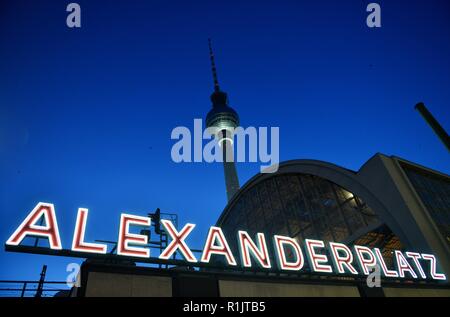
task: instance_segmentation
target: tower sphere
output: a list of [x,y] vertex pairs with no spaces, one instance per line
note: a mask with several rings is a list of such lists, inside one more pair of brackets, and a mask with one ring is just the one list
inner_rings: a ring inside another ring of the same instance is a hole
[[[239,126],[239,117],[236,111],[228,105],[228,101],[227,94],[221,91],[215,91],[211,96],[211,100],[213,104],[212,109],[208,113],[206,117],[206,127],[212,129],[211,131],[214,135],[218,136],[219,132],[226,131],[228,136],[233,136],[227,133],[232,133],[235,128]],[[222,138],[222,133],[220,133],[219,138]]]

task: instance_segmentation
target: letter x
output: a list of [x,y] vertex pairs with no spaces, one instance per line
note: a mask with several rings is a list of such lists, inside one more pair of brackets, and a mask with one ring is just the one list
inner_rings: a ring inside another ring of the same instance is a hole
[[170,244],[166,248],[159,256],[160,259],[168,259],[179,249],[181,253],[188,262],[197,262],[197,260],[184,240],[195,227],[195,224],[189,224],[191,223],[186,224],[180,232],[178,232],[171,222],[172,221],[161,219],[160,221],[163,226],[170,236],[172,240]]

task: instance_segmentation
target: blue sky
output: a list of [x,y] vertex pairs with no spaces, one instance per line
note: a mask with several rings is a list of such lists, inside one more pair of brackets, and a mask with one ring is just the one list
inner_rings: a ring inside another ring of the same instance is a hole
[[[449,153],[414,109],[416,102],[423,101],[446,129],[450,128],[450,9],[447,1],[381,1],[382,28],[370,29],[365,25],[367,1],[97,1],[81,1],[82,29],[68,29],[65,23],[67,1],[39,1],[7,0],[0,3],[0,235],[3,243],[38,201],[55,203],[64,248],[69,248],[78,206],[90,209],[86,239],[116,240],[120,213],[126,212],[143,215],[159,207],[162,211],[178,213],[181,223],[192,222],[198,225],[189,241],[192,247],[202,247],[207,228],[215,223],[226,203],[222,165],[205,163],[175,164],[171,159],[171,130],[177,126],[193,127],[193,118],[204,118],[211,106],[209,96],[213,89],[206,38],[212,37],[221,86],[229,95],[231,105],[238,111],[243,126],[280,126],[280,157],[282,161],[300,158],[324,160],[355,170],[377,152],[398,156],[450,174]],[[76,259],[7,253],[0,248],[0,279],[37,279],[42,265],[48,264],[48,280],[65,280],[65,266]],[[259,171],[259,165],[240,163],[237,169],[242,184]]]

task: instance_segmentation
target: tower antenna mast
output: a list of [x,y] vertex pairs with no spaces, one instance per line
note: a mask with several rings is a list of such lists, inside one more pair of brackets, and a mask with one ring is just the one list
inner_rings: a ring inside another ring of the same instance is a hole
[[210,38],[208,38],[208,42],[209,48],[210,58],[212,71],[214,83],[214,90],[215,92],[219,92],[220,90],[218,78],[217,73],[217,69],[216,69],[214,53],[212,47],[212,43]]

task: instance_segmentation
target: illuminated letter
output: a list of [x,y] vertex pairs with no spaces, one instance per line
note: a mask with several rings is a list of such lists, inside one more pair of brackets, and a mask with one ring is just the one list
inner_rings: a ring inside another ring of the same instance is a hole
[[[333,256],[332,257],[333,263],[337,271],[342,274],[348,271],[353,274],[358,274],[357,270],[353,266],[351,263],[353,262],[353,255],[349,247],[343,244],[334,242],[328,242]],[[340,255],[340,253],[344,255]]]
[[415,273],[413,269],[404,256],[400,251],[396,250],[395,251],[396,262],[397,269],[401,278],[405,278],[405,272],[409,272],[414,279],[418,278],[416,273]]
[[[61,250],[62,248],[58,226],[53,204],[47,203],[39,202],[20,225],[7,241],[6,244],[16,246],[20,244],[26,236],[36,236],[48,238],[51,249]],[[45,225],[37,225],[36,222],[43,216],[45,220]]]
[[264,233],[257,233],[258,242],[258,246],[252,241],[247,232],[243,231],[238,231],[239,246],[241,252],[242,260],[244,267],[251,267],[250,250],[253,256],[263,268],[271,268],[270,260],[268,255],[268,251],[266,243]]
[[[293,238],[283,236],[275,235],[274,238],[274,244],[278,254],[278,264],[281,270],[292,270],[297,271],[302,269],[304,265],[304,259],[303,254],[299,245],[295,239]],[[285,249],[285,245],[289,245],[295,254],[296,262],[289,262],[286,258]]]
[[412,252],[406,252],[405,254],[412,259],[419,273],[423,279],[426,279],[426,275],[419,261],[419,260],[421,257],[422,256],[418,253]]
[[[369,269],[370,268],[374,267],[376,264],[376,259],[374,253],[368,248],[363,246],[355,245],[354,248],[356,255],[358,259],[359,265],[361,269],[365,275],[369,275],[370,274]],[[366,257],[365,259],[364,254],[368,255],[367,259]]]
[[170,244],[166,248],[159,256],[160,259],[168,259],[179,249],[184,258],[189,262],[195,263],[197,260],[186,243],[184,241],[191,231],[195,228],[195,224],[189,224],[191,223],[186,224],[180,232],[178,232],[171,222],[172,221],[161,219],[160,221],[163,225],[170,236],[172,240]]
[[315,248],[319,247],[323,248],[325,246],[323,241],[317,240],[315,240],[305,239],[305,243],[307,252],[307,257],[311,268],[316,272],[328,273],[332,273],[333,271],[331,266],[330,265],[322,264],[328,262],[328,257],[324,254],[320,254],[316,253]]
[[430,274],[433,279],[438,280],[446,280],[446,275],[442,273],[437,273],[436,269],[437,263],[435,256],[430,254],[421,254],[422,258],[422,259],[431,261],[430,262]]
[[107,246],[103,244],[92,243],[84,242],[85,232],[88,214],[88,209],[83,208],[79,208],[78,211],[75,229],[74,232],[72,244],[72,251],[95,253],[106,254],[107,250]]
[[383,273],[385,277],[398,277],[398,275],[397,271],[388,269],[386,264],[382,256],[382,254],[379,248],[373,248],[374,251],[382,269]]
[[[201,262],[209,263],[212,254],[217,254],[225,256],[229,265],[237,265],[236,261],[224,236],[221,228],[212,226],[209,231],[204,248],[201,260]],[[219,241],[219,245],[215,245],[215,241]]]
[[118,255],[138,257],[147,258],[150,256],[150,250],[147,248],[137,247],[133,247],[129,244],[140,245],[142,246],[148,244],[148,237],[145,235],[137,234],[133,234],[129,232],[130,225],[147,226],[149,227],[151,223],[151,219],[147,217],[144,217],[127,214],[121,214],[119,234],[117,250]]

